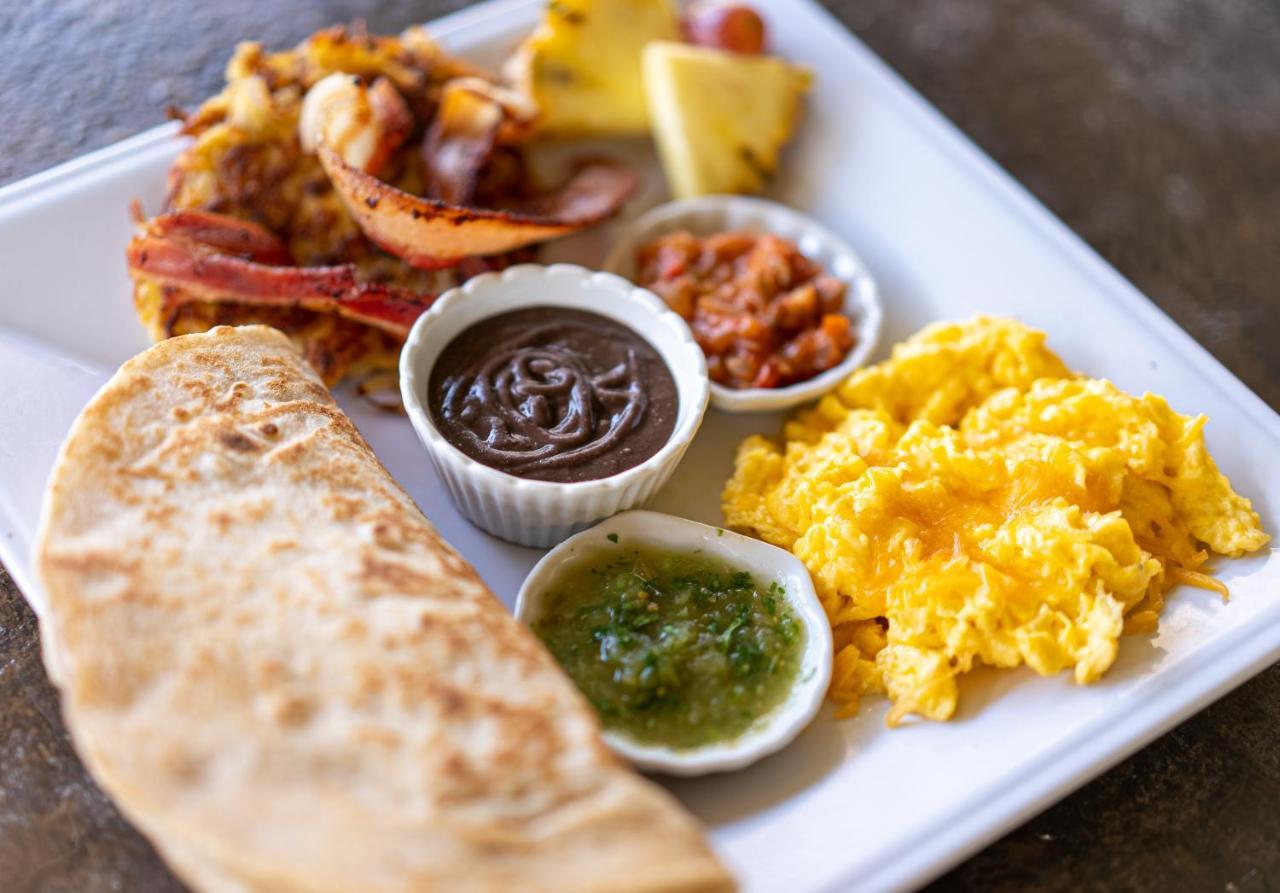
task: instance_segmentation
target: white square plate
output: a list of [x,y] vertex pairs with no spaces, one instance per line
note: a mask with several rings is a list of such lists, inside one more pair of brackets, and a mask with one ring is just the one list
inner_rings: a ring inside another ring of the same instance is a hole
[[[1124,639],[1119,661],[1101,684],[1086,688],[1025,672],[979,673],[965,683],[961,712],[952,723],[885,729],[885,703],[871,699],[857,718],[839,723],[825,715],[785,752],[741,773],[671,784],[677,795],[710,826],[715,846],[750,891],[893,890],[922,883],[1082,783],[1280,657],[1280,564],[1272,553],[1219,564],[1233,595],[1228,605],[1202,590],[1175,591],[1157,636]],[[983,313],[1010,314],[1043,329],[1069,366],[1111,379],[1126,390],[1162,392],[1182,412],[1207,412],[1210,448],[1239,490],[1252,498],[1269,532],[1280,532],[1280,418],[1039,205],[818,6],[801,0],[755,0],[769,21],[778,51],[815,69],[816,86],[805,125],[773,196],[818,217],[852,242],[878,277],[886,305],[886,346],[933,320]],[[0,557],[39,611],[29,556],[41,492],[60,440],[85,400],[119,363],[147,345],[131,306],[122,252],[131,232],[126,207],[136,196],[153,212],[161,202],[165,171],[179,147],[171,128],[161,128],[0,191]],[[509,604],[538,553],[496,542],[463,522],[443,493],[406,420],[345,398],[344,404],[384,461],[448,538]],[[776,430],[778,418],[713,414],[655,508],[707,521],[719,520],[718,491],[730,471],[734,447],[747,432]],[[444,19],[435,27],[448,46],[484,62],[493,63],[534,20],[541,0],[499,0]],[[599,264],[608,231],[556,245],[548,255]],[[644,146],[626,148],[648,172],[649,191],[632,213],[659,197],[660,183]]]

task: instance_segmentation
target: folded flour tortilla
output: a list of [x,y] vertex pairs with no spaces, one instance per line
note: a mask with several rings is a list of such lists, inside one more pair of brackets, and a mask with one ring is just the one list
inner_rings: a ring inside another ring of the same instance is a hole
[[77,748],[95,777],[191,885],[201,890],[396,893],[400,891],[720,891],[734,887],[691,819],[668,794],[624,768],[601,744],[593,712],[533,636],[513,619],[389,476],[321,383],[279,331],[257,326],[219,329],[164,341],[127,363],[82,412],[64,445],[47,493],[36,562],[49,599],[44,650]]

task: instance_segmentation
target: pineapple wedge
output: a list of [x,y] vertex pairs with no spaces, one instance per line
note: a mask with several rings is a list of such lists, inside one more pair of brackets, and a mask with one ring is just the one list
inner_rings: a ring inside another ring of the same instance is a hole
[[677,11],[673,0],[549,0],[543,20],[517,50],[506,69],[507,78],[538,105],[540,113],[536,128],[538,135],[564,137],[631,135],[648,133],[649,125],[642,74],[641,51],[651,41],[677,39],[679,31]]
[[671,191],[679,198],[718,193],[760,192],[776,168],[780,151],[790,137],[798,120],[803,97],[812,82],[809,71],[772,56],[743,55],[711,48],[671,42],[650,43],[643,53],[643,70],[653,132]]

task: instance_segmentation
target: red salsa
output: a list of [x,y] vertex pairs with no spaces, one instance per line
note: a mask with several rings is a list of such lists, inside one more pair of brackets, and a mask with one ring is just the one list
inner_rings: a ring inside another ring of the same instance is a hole
[[839,364],[853,347],[857,336],[843,311],[846,285],[799,252],[793,242],[770,234],[727,232],[701,239],[681,230],[658,238],[640,249],[637,259],[639,284],[657,293],[688,322],[707,359],[709,375],[713,382],[732,388],[776,388],[803,382]]

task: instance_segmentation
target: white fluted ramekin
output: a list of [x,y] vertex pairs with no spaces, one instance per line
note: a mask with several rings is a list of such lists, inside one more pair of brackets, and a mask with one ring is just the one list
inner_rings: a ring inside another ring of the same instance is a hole
[[806,381],[779,388],[735,389],[711,382],[711,405],[731,413],[787,409],[817,398],[831,390],[869,358],[879,339],[883,310],[875,280],[861,259],[843,239],[814,219],[783,205],[762,199],[741,196],[713,195],[671,202],[654,208],[633,222],[612,249],[604,268],[632,281],[636,278],[635,254],[645,244],[662,235],[681,230],[703,238],[721,232],[740,231],[772,234],[793,241],[801,253],[847,284],[844,312],[851,320],[857,337],[854,347],[840,364]]
[[[648,501],[668,479],[686,451],[704,416],[709,393],[705,359],[684,321],[652,293],[614,275],[563,263],[549,266],[526,264],[475,277],[442,295],[414,324],[400,355],[400,386],[404,406],[442,481],[462,514],[478,527],[511,542],[545,549],[591,523]],[[554,306],[594,312],[621,323],[646,339],[664,360],[674,379],[679,403],[672,437],[657,453],[640,464],[608,478],[572,483],[548,482],[521,478],[479,463],[448,442],[432,421],[427,405],[430,373],[441,352],[455,337],[477,322],[506,312],[536,306]]]
[[739,769],[783,748],[813,720],[823,704],[833,669],[833,642],[830,626],[806,567],[791,553],[761,541],[693,521],[649,511],[631,511],[613,517],[565,541],[537,563],[523,584],[515,606],[515,617],[529,625],[541,614],[542,602],[562,572],[584,558],[639,545],[677,553],[699,553],[751,573],[758,584],[776,582],[784,589],[785,597],[807,634],[796,679],[787,698],[740,737],[689,749],[678,749],[637,741],[618,731],[605,731],[603,736],[609,747],[641,769],[688,776]]

